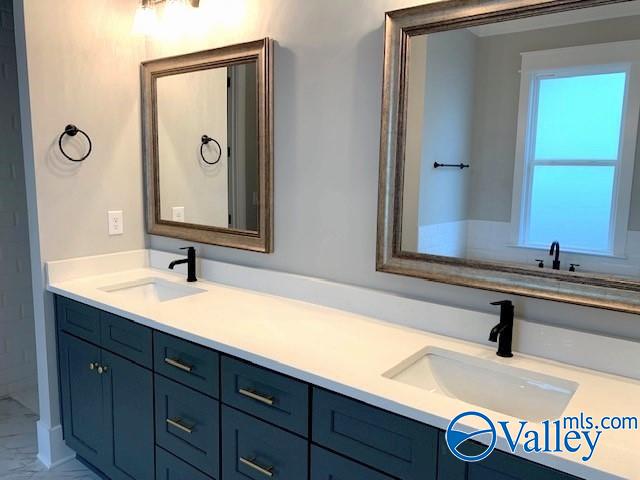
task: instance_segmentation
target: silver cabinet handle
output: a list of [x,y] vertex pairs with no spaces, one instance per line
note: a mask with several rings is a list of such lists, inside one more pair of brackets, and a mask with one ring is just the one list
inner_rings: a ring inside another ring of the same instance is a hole
[[101,375],[102,374],[107,372],[108,368],[109,367],[105,366],[99,365],[97,368],[97,373]]
[[252,399],[271,406],[274,405],[274,398],[271,396],[261,394],[252,389],[239,388],[238,393],[244,396],[248,397]]
[[172,418],[167,418],[166,421],[167,424],[174,427],[179,429],[189,434],[193,432],[194,426],[190,427],[186,426],[180,418],[170,419]]
[[249,467],[269,477],[273,477],[274,473],[273,472],[273,466],[265,467],[260,465],[255,462],[255,458],[251,457],[252,458],[246,458],[241,456],[239,459],[240,462]]
[[165,363],[184,371],[190,374],[193,368],[192,366],[184,363],[176,359],[168,357],[165,357],[164,361]]
[[98,366],[98,363],[96,362],[91,362],[89,365],[89,369],[91,370],[95,370]]

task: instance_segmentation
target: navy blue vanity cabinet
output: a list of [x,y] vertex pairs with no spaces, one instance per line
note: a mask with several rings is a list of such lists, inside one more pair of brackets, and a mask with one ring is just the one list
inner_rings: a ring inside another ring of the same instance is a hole
[[224,403],[286,429],[303,436],[308,436],[309,410],[309,384],[277,373],[230,357],[223,356],[221,362],[222,368],[222,399]]
[[[62,331],[59,335],[59,357],[62,415],[65,441],[81,457],[114,480],[135,480],[145,478],[152,478],[154,470],[153,431],[153,389],[151,372],[127,360]],[[140,405],[148,405],[147,409],[141,409]]]
[[154,335],[154,368],[155,372],[215,398],[219,398],[219,354],[215,351],[179,338],[155,330]]
[[136,480],[153,478],[155,469],[154,452],[153,376],[150,370],[136,363],[151,365],[151,331],[145,327],[116,316],[62,297],[56,297],[56,304],[62,420],[65,441],[77,454],[112,480]]
[[210,478],[187,463],[183,461],[159,447],[156,447],[156,473],[155,480],[211,480]]
[[266,480],[270,478],[281,480],[304,480],[308,478],[308,441],[302,438],[257,419],[223,404],[222,411],[222,479],[227,480]]
[[373,470],[341,456],[337,455],[317,446],[313,445],[311,451],[311,475],[310,480],[394,480],[393,478]]
[[219,406],[218,401],[202,393],[156,374],[155,379],[155,411],[156,443],[165,450],[200,470],[215,479],[219,479],[220,451],[220,435]]
[[313,389],[313,411],[312,438],[315,443],[402,480],[435,480],[437,471],[438,431],[426,425],[318,388]]
[[104,434],[105,428],[104,416],[105,406],[102,379],[97,373],[97,367],[101,361],[101,353],[100,348],[66,333],[60,333],[58,352],[63,431],[66,443],[82,457],[98,468],[104,469],[107,463],[106,458],[107,440]]
[[103,374],[103,385],[105,401],[105,437],[109,440],[105,449],[108,461],[105,473],[113,480],[126,480],[151,479],[154,474],[154,442],[153,393],[153,377],[150,371],[128,360],[104,350],[102,354]]
[[117,316],[106,312],[101,312],[101,344],[103,348],[114,352],[149,369],[152,369],[152,330],[148,328]]
[[[226,355],[63,297],[56,297],[62,421],[65,441],[81,457],[111,480],[372,480],[580,480],[575,477],[497,450],[481,462],[465,463],[452,456],[446,445],[444,431]],[[467,454],[478,454],[483,446],[468,441],[463,448]]]
[[56,296],[56,318],[58,328],[73,335],[98,345],[100,344],[101,337],[100,316],[101,311],[89,306],[60,296]]
[[[464,462],[459,460],[451,454],[446,444],[444,432],[440,432],[438,470],[438,480],[572,480],[580,480],[579,478],[535,463],[495,449],[486,459],[479,462]],[[472,455],[478,455],[484,451],[485,447],[473,442],[467,442],[461,449],[463,454]]]

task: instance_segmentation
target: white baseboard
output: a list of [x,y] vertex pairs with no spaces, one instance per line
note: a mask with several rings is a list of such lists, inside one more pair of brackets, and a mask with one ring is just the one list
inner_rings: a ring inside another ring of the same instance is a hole
[[63,440],[62,428],[61,424],[51,428],[39,421],[37,423],[38,453],[37,458],[46,468],[50,469],[75,458],[75,452],[69,448]]

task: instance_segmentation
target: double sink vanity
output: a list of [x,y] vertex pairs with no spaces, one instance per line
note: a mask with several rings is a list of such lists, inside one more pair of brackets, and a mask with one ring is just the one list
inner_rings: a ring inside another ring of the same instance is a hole
[[[604,438],[589,463],[575,455],[552,453],[519,456],[508,454],[504,438],[498,438],[497,450],[483,462],[467,463],[456,460],[445,445],[444,432],[450,419],[467,410],[478,410],[498,419],[539,421],[589,411],[590,415],[632,412],[640,391],[638,382],[518,354],[511,358],[499,358],[492,348],[435,335],[321,306],[209,282],[186,282],[186,276],[149,263],[148,251],[50,263],[48,267],[49,290],[55,293],[64,438],[82,459],[112,479],[225,480],[241,479],[330,480],[520,479],[631,478],[640,470],[637,460],[626,452],[624,431]],[[464,428],[477,428],[472,419]]]

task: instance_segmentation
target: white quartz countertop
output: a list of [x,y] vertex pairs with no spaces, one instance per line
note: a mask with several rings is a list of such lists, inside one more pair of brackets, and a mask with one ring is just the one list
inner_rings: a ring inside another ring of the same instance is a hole
[[[70,280],[50,280],[47,290],[121,316],[147,326],[223,352],[444,430],[452,418],[465,411],[474,410],[486,413],[493,421],[508,420],[517,424],[517,419],[383,377],[384,373],[426,347],[441,348],[486,360],[566,379],[580,385],[563,414],[579,416],[582,411],[596,419],[606,416],[640,416],[640,382],[516,353],[512,359],[497,358],[494,348],[449,338],[317,305],[199,280],[195,286],[206,291],[198,294],[162,302],[143,302],[101,290],[105,286],[152,277],[185,284],[184,275],[151,268],[135,268],[107,274],[92,275]],[[594,479],[640,479],[640,431],[605,431],[588,463],[581,460],[582,453],[549,453],[527,454],[518,449],[519,456],[583,478]],[[499,435],[497,448],[510,453],[505,439]],[[469,423],[469,429],[479,426]]]

